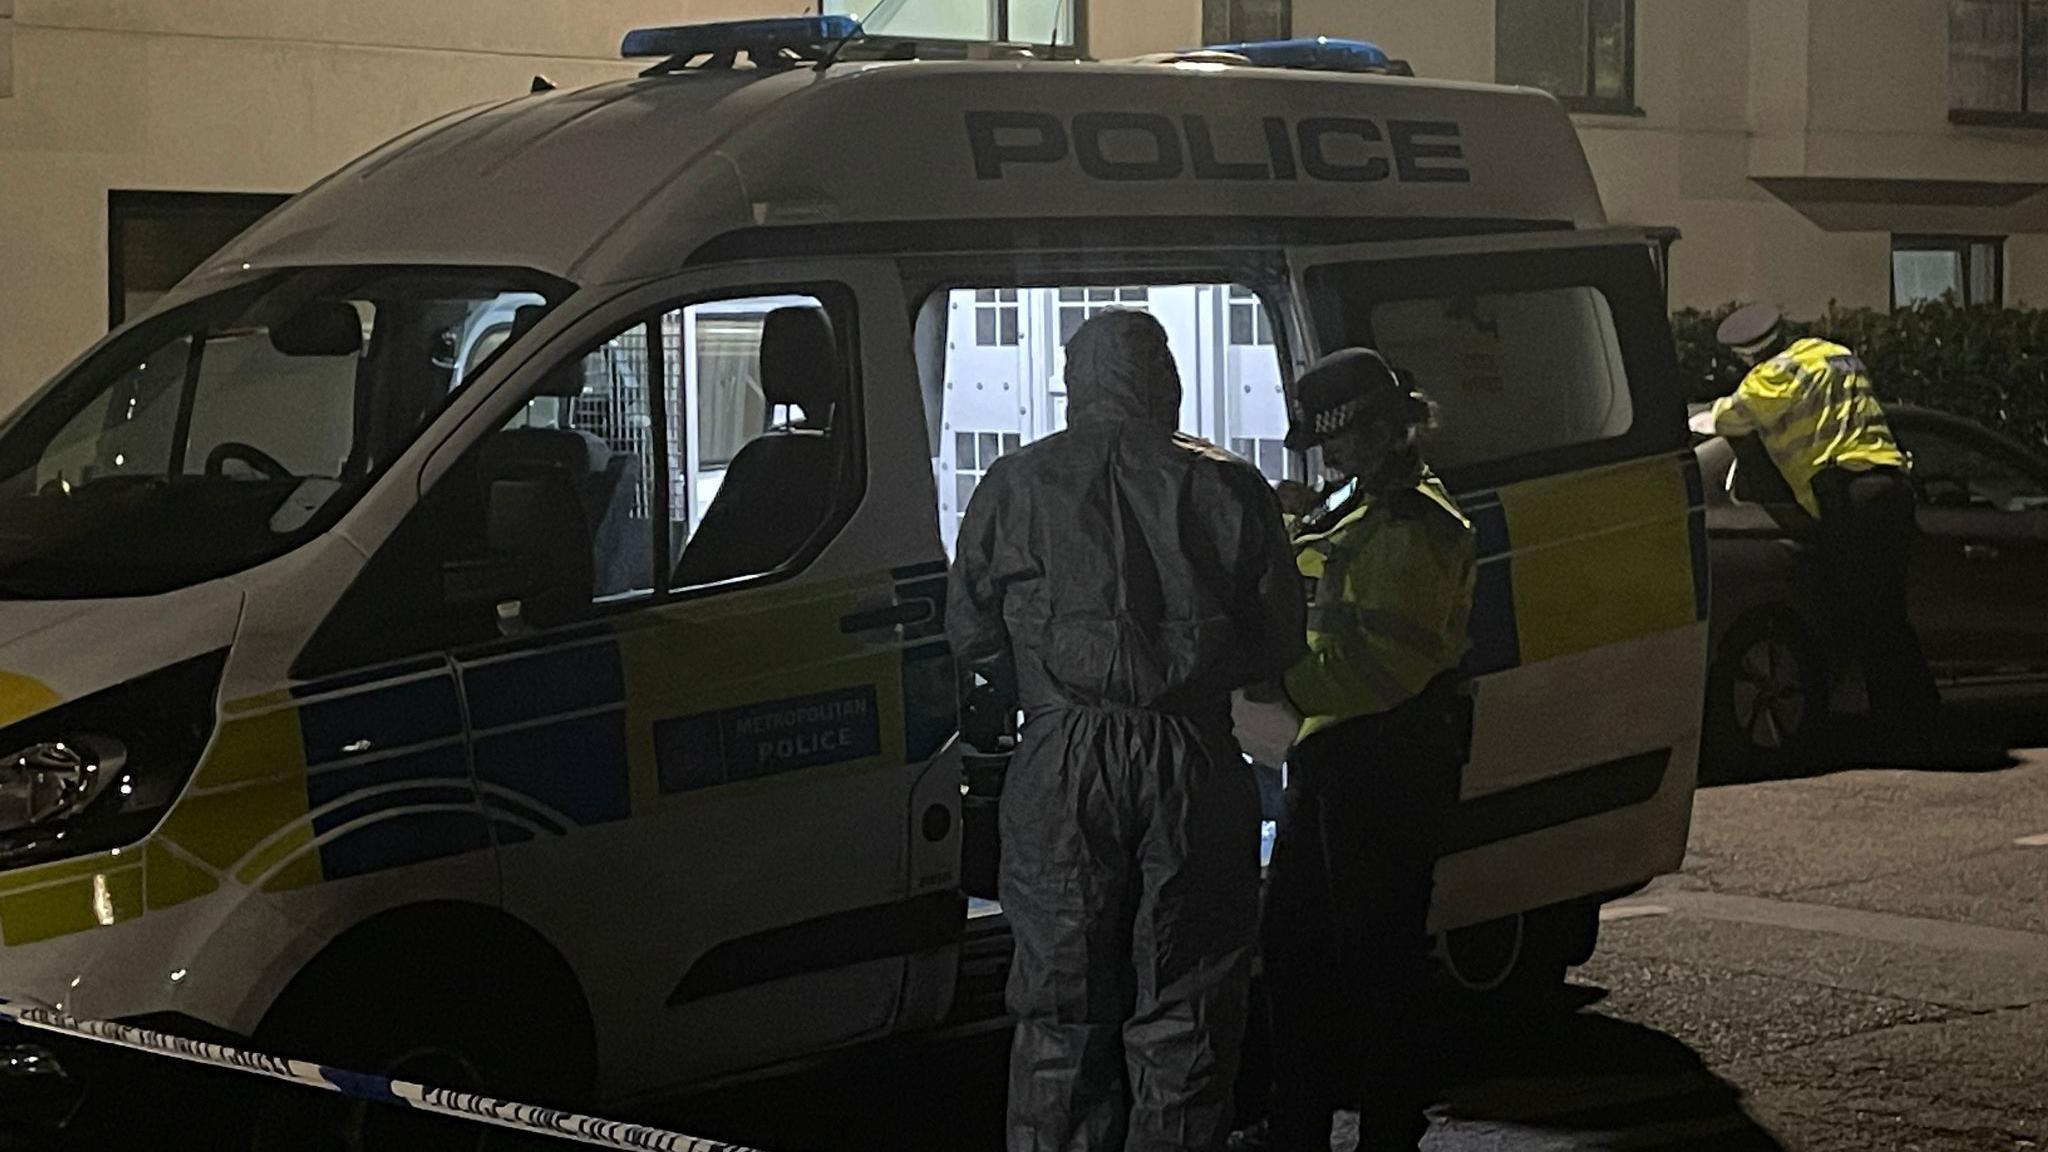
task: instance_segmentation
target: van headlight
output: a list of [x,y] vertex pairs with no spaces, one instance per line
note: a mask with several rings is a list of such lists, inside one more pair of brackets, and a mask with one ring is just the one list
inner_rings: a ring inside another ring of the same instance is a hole
[[133,789],[132,781],[125,781],[126,747],[113,737],[94,734],[39,742],[0,759],[0,833],[71,818],[89,808],[109,787]]
[[0,731],[0,868],[12,868],[126,846],[150,834],[182,791],[212,734],[215,696],[226,652],[217,652],[162,669],[97,694],[56,707]]

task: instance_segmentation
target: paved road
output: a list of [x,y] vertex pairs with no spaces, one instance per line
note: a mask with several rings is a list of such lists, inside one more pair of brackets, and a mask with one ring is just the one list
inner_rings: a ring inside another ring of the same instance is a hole
[[[1452,1040],[1457,1056],[1428,1147],[1443,1150],[1652,1149],[1958,1150],[2033,1149],[2048,1142],[2048,751],[2023,753],[2006,769],[1960,773],[1856,770],[1702,790],[1685,870],[1606,910],[1601,951],[1573,980],[1570,1015],[1486,1016],[1459,1022]],[[794,1081],[725,1093],[668,1118],[780,1149],[996,1149],[1000,1146],[999,1084],[1004,1036],[990,1035],[933,1049],[874,1054]]]

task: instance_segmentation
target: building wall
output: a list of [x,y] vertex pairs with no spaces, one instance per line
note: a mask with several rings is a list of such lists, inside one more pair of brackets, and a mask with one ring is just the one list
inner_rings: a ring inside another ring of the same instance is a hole
[[[630,26],[784,13],[808,7],[800,0],[362,0],[349,4],[280,3],[276,0],[0,0],[0,398],[7,408],[104,330],[106,314],[108,190],[292,192],[394,133],[450,109],[522,92],[536,72],[568,86],[625,74],[616,56],[619,35]],[[1767,296],[1802,314],[1831,302],[1882,307],[1889,301],[1889,243],[1894,230],[2008,235],[2006,300],[2048,305],[2048,196],[1997,208],[1932,204],[1793,205],[1758,182],[1791,179],[2048,182],[2048,137],[2035,131],[1957,127],[1948,122],[1946,5],[1934,0],[1642,0],[1637,6],[1636,116],[1576,117],[1613,219],[1684,230],[1671,267],[1675,305],[1704,305]],[[1294,0],[1296,32],[1376,39],[1428,76],[1491,81],[1495,0]],[[1087,6],[1089,50],[1106,59],[1185,46],[1200,40],[1202,0],[1095,0]]]
[[[1619,222],[1678,226],[1686,237],[1673,252],[1672,283],[1675,306],[1710,306],[1736,299],[1771,298],[1799,314],[1816,314],[1831,302],[1882,308],[1890,303],[1890,245],[1894,231],[2006,235],[2007,302],[2048,305],[2048,203],[1997,208],[1896,202],[1802,211],[1766,189],[1757,178],[2048,182],[2048,136],[2038,131],[1960,127],[1949,122],[1947,5],[1938,0],[1639,0],[1637,10],[1636,100],[1641,116],[1575,116],[1611,217]],[[1373,39],[1429,76],[1480,81],[1494,80],[1494,0],[1295,0],[1296,32]]]
[[732,17],[771,6],[737,0],[466,0],[462,3],[366,0],[345,4],[282,3],[277,0],[0,0],[0,70],[0,331],[0,411],[11,406],[105,330],[107,315],[107,202],[109,189],[293,192],[384,139],[450,109],[523,93],[537,72],[567,86],[625,74],[617,55],[620,34],[631,25]]

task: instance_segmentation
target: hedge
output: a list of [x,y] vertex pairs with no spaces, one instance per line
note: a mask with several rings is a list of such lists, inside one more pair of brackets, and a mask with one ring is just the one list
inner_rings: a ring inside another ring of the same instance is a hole
[[[1893,311],[1831,307],[1818,320],[1787,322],[1795,336],[1818,335],[1850,347],[1867,363],[1880,397],[1950,411],[1976,420],[2036,446],[2048,447],[2048,310],[1961,306],[1935,301]],[[1736,305],[1709,310],[1682,310],[1671,318],[1680,367],[1694,401],[1705,401],[1731,392],[1742,376],[1742,366],[1713,340],[1717,325]]]

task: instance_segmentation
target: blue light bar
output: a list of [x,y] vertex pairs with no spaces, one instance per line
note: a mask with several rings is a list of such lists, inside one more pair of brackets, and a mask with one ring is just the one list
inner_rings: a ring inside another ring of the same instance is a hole
[[1377,44],[1361,41],[1316,37],[1283,40],[1244,42],[1208,45],[1203,50],[1236,54],[1257,66],[1307,70],[1389,74],[1409,74],[1406,65],[1392,59]]
[[785,50],[804,59],[822,58],[830,46],[862,35],[861,24],[854,18],[843,14],[709,23],[633,30],[626,35],[620,52],[625,59],[654,57],[687,59],[699,56],[746,53],[757,61]]

